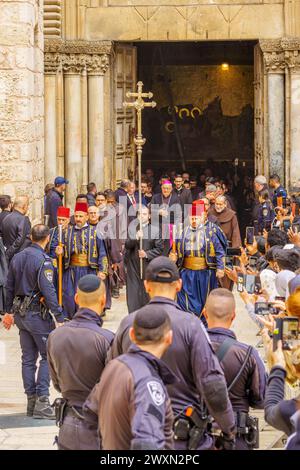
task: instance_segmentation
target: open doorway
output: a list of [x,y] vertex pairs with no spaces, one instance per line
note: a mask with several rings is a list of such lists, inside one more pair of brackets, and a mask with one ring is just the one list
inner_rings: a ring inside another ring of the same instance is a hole
[[143,133],[147,140],[143,152],[143,168],[150,166],[156,170],[171,168],[180,171],[184,169],[193,170],[197,173],[209,163],[217,165],[222,161],[231,166],[236,158],[249,176],[254,170],[254,41],[231,41],[217,42],[172,42],[164,43],[146,42],[136,43],[137,53],[137,77],[144,82],[144,90],[153,92],[157,107],[149,110],[143,114]]

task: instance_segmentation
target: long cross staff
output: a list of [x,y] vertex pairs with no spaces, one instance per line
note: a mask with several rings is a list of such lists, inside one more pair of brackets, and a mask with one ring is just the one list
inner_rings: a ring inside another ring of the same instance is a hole
[[[144,108],[149,107],[153,108],[156,107],[156,103],[154,101],[146,102],[143,98],[153,99],[153,92],[143,93],[143,82],[139,81],[137,84],[137,92],[127,92],[126,95],[127,98],[135,98],[135,101],[131,102],[124,102],[123,105],[124,107],[133,108],[136,110],[137,116],[137,133],[134,139],[134,142],[136,146],[138,158],[138,182],[139,204],[139,220],[140,230],[142,230],[142,217],[141,210],[142,204],[141,181],[141,167],[143,146],[146,141],[142,134],[142,112]],[[140,257],[140,274],[141,280],[143,277],[143,261]],[[143,248],[143,244],[142,237],[140,237],[140,250],[144,249]]]

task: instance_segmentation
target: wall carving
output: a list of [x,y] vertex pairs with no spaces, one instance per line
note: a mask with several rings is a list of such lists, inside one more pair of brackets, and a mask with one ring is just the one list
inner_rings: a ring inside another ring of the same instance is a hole
[[300,42],[299,38],[283,38],[276,40],[261,40],[259,43],[263,53],[264,61],[267,71],[271,73],[283,73],[286,67],[290,68],[292,72],[300,72]]
[[61,37],[62,13],[61,0],[44,0],[44,35],[52,37]]
[[79,41],[74,40],[70,41],[64,40],[45,40],[45,53],[44,57],[45,69],[45,73],[55,73],[60,69],[66,73],[77,74],[85,70],[90,74],[103,75],[107,71],[110,62],[109,57],[112,51],[112,43],[109,41]]

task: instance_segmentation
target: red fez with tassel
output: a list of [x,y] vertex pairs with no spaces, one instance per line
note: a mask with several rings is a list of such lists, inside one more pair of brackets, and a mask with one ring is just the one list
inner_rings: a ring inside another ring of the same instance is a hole
[[71,218],[70,217],[70,209],[66,207],[61,206],[59,207],[58,208],[57,213],[57,217]]
[[88,213],[88,207],[87,203],[85,203],[77,202],[75,206],[75,212],[81,212]]
[[189,212],[190,217],[191,216],[200,216],[205,212],[205,208],[204,201],[200,200],[198,200],[193,202]]

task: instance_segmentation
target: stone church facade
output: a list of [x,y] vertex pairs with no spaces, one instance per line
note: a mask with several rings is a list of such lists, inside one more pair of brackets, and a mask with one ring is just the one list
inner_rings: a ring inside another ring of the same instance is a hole
[[254,41],[254,156],[256,173],[278,172],[290,188],[300,187],[300,0],[290,0],[170,0],[0,0],[0,194],[29,194],[31,201],[31,215],[38,221],[42,212],[43,190],[45,184],[52,181],[56,175],[65,175],[71,182],[67,195],[67,204],[73,204],[75,195],[83,190],[88,181],[95,181],[99,189],[115,186],[120,179],[133,173],[135,166],[133,139],[135,124],[133,111],[122,107],[126,92],[134,88],[137,80],[137,63],[136,44],[142,41]]

